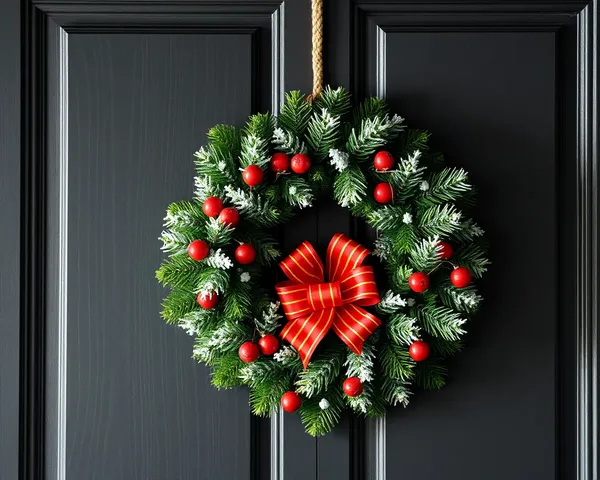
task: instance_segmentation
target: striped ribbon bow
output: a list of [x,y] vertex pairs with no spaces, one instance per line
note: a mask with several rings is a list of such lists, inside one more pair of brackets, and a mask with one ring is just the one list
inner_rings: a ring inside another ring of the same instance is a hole
[[331,328],[354,353],[361,354],[364,341],[381,325],[381,321],[361,307],[374,305],[380,302],[372,267],[368,266],[360,266],[370,252],[357,242],[342,234],[333,235],[327,250],[327,276],[330,282],[325,284],[323,264],[312,245],[306,241],[280,263],[280,267],[289,279],[275,286],[283,307],[284,313],[289,321],[281,332],[281,337],[296,348],[306,369],[312,355],[318,344]]

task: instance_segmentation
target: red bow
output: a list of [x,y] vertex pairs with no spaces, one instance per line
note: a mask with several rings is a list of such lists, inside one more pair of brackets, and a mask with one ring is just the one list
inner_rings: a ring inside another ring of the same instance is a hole
[[361,307],[378,304],[380,299],[376,286],[373,269],[369,266],[360,266],[370,252],[357,242],[340,233],[333,235],[327,250],[327,274],[330,283],[324,283],[324,270],[323,265],[312,245],[306,240],[279,265],[290,280],[279,283],[275,287],[280,299],[285,314],[289,321],[282,331],[280,335],[298,350],[305,370],[315,349],[327,332],[331,328],[350,349],[357,354],[361,354],[364,341],[381,325],[381,321]]

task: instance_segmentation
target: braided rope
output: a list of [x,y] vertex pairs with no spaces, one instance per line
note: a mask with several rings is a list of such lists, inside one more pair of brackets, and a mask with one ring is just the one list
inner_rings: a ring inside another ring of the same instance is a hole
[[313,91],[310,100],[317,98],[321,94],[323,86],[323,60],[322,56],[323,44],[323,0],[311,0],[312,26],[312,58],[313,80]]

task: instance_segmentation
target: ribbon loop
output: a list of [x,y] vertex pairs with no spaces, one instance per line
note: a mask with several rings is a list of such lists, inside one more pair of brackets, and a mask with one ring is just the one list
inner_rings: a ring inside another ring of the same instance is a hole
[[327,332],[332,329],[349,348],[357,354],[361,354],[364,341],[381,325],[381,320],[360,307],[375,305],[380,299],[377,289],[372,266],[361,266],[369,252],[364,246],[340,233],[333,235],[327,250],[327,268],[329,283],[325,282],[323,265],[315,250],[309,242],[305,241],[279,264],[289,280],[276,285],[276,290],[280,298],[284,313],[289,321],[282,331],[281,336],[297,349],[306,368],[315,349]]

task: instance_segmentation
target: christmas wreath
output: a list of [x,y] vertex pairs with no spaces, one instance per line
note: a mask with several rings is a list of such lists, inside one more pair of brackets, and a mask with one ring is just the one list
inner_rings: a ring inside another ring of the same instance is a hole
[[[383,416],[386,406],[407,405],[413,388],[438,389],[445,383],[444,359],[460,351],[466,322],[476,312],[482,299],[471,280],[482,277],[488,263],[482,229],[464,213],[474,204],[473,190],[464,169],[444,166],[440,155],[428,151],[428,132],[406,129],[402,117],[390,114],[383,99],[370,98],[353,107],[349,93],[342,88],[327,88],[311,103],[299,92],[289,92],[279,115],[253,114],[243,129],[219,124],[208,132],[208,144],[195,153],[195,198],[171,204],[167,210],[161,248],[170,254],[157,271],[157,278],[172,289],[163,304],[162,317],[195,337],[194,358],[212,367],[212,382],[218,389],[248,385],[252,413],[265,416],[277,409],[299,411],[307,433],[320,436],[333,429],[345,407],[370,417]],[[367,264],[369,250],[343,233],[332,237],[323,262],[310,242],[304,242],[283,259],[277,240],[278,227],[291,221],[298,210],[311,207],[323,198],[330,197],[377,232],[371,265]],[[273,282],[278,269],[287,280]]]

